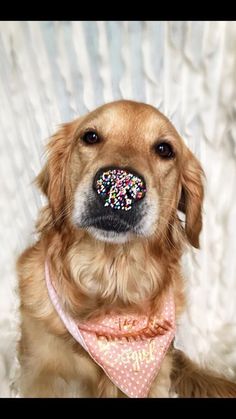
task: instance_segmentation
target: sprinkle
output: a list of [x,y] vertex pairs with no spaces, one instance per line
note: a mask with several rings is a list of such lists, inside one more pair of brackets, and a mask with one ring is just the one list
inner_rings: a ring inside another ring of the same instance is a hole
[[109,206],[114,209],[119,209],[127,211],[131,209],[134,202],[138,200],[142,199],[146,191],[142,180],[136,176],[124,170],[118,169],[110,170],[103,173],[99,178],[96,183],[97,193],[103,197],[105,197],[105,201],[104,206],[107,207]]

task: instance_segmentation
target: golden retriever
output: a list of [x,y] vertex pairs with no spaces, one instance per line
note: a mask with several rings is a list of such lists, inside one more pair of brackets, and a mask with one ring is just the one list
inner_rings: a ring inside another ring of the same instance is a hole
[[[21,366],[20,390],[23,397],[126,397],[125,393],[110,380],[103,370],[74,338],[65,326],[51,301],[46,284],[44,265],[47,258],[56,291],[64,310],[76,322],[83,322],[113,313],[145,315],[147,306],[158,312],[166,292],[171,286],[173,293],[177,320],[185,305],[183,278],[181,273],[180,258],[187,244],[199,248],[199,235],[202,227],[203,171],[197,159],[187,147],[169,120],[155,108],[149,105],[126,100],[121,100],[103,106],[90,113],[62,126],[49,142],[47,163],[37,178],[36,182],[48,199],[48,205],[42,209],[37,225],[39,236],[37,243],[24,251],[17,263],[21,304],[21,338],[19,344],[19,358]],[[152,382],[148,397],[169,397],[173,390],[181,397],[236,396],[236,384],[201,370],[170,344],[159,371]],[[130,197],[131,207],[115,208],[109,203],[105,205],[103,196],[94,185],[100,174],[110,170],[126,171],[140,181],[143,187],[140,199]],[[185,214],[185,222],[179,219],[178,210]]]

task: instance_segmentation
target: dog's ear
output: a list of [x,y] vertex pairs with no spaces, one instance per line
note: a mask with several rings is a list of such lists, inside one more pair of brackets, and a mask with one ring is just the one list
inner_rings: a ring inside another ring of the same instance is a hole
[[181,180],[182,189],[178,209],[186,214],[185,227],[186,235],[190,244],[196,248],[199,248],[199,237],[202,227],[202,207],[203,203],[204,191],[203,183],[204,173],[202,168],[196,157],[192,154],[190,150],[187,150],[185,154],[185,161],[184,165],[182,169]]
[[47,197],[49,202],[49,207],[51,208],[54,225],[59,227],[62,221],[63,209],[70,190],[69,178],[66,174],[71,152],[71,147],[74,131],[72,123],[62,125],[58,131],[51,137],[47,149],[48,155],[47,162],[35,180],[37,185]]
[[39,187],[44,194],[44,195],[48,196],[49,177],[49,171],[48,164],[47,162],[39,174],[36,178],[35,180],[35,184]]

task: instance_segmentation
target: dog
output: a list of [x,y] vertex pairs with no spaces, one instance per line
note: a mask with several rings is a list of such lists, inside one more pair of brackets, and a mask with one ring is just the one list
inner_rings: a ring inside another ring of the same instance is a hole
[[[35,181],[48,200],[48,204],[41,210],[36,226],[39,238],[35,244],[24,251],[17,261],[19,284],[21,323],[21,334],[18,351],[21,368],[20,389],[22,397],[168,397],[175,392],[180,397],[236,397],[236,384],[212,372],[202,370],[173,345],[176,321],[185,308],[184,282],[180,264],[181,256],[188,245],[199,249],[199,237],[202,226],[202,208],[204,193],[204,173],[200,164],[166,116],[150,105],[122,99],[105,105],[69,123],[63,124],[49,142],[47,162]],[[186,219],[180,220],[180,212]]]

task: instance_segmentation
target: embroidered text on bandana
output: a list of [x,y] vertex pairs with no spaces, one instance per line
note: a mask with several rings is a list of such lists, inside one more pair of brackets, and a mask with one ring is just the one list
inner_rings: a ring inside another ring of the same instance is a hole
[[89,320],[78,324],[70,317],[65,312],[62,308],[57,294],[52,284],[47,263],[45,263],[45,274],[48,291],[51,300],[58,314],[66,327],[71,334],[83,347],[89,354],[94,361],[99,365],[114,384],[124,393],[130,397],[136,398],[147,397],[153,381],[157,375],[165,355],[174,337],[175,331],[175,312],[173,292],[169,289],[169,293],[166,297],[161,312],[158,316],[138,315],[109,314],[98,320]]

